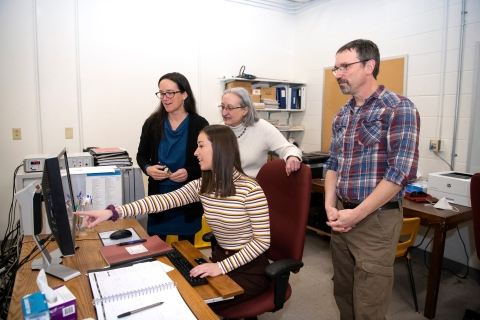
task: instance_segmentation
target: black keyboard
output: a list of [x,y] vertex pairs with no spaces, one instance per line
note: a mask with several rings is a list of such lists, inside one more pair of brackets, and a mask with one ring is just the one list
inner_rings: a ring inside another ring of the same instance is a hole
[[193,267],[174,247],[173,251],[167,253],[167,256],[174,266],[178,270],[191,286],[195,286],[199,285],[208,284],[208,282],[205,278],[195,277],[190,277],[190,271]]

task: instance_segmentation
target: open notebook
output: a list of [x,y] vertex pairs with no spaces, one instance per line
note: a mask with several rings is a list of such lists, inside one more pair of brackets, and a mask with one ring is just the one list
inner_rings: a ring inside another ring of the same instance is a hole
[[164,304],[129,315],[127,320],[144,319],[196,319],[176,288],[176,284],[172,281],[163,269],[159,261],[140,263],[127,267],[94,272],[88,274],[93,297],[93,303],[96,309],[98,319],[112,320],[117,319],[118,315],[160,302]]

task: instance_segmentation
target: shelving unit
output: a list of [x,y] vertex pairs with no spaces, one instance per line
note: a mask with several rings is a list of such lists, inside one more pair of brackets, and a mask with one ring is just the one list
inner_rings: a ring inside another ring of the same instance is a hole
[[[224,82],[225,87],[229,83],[234,81],[249,82],[253,85],[259,84],[263,84],[270,87],[272,86],[276,86],[281,84],[285,84],[291,87],[298,87],[305,86],[305,83],[288,81],[288,80],[271,79],[265,78],[250,79],[236,78],[219,78],[220,82]],[[259,112],[266,112],[266,119],[270,119],[271,113],[286,113],[286,117],[287,125],[290,125],[291,114],[298,112],[304,112],[306,108],[300,109],[269,109],[255,109]],[[305,129],[279,129],[279,131],[284,132],[303,132]]]

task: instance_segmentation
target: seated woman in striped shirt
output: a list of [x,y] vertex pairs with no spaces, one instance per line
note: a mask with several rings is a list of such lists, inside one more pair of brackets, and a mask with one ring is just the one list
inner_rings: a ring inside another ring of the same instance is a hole
[[86,217],[88,227],[92,227],[104,221],[158,212],[195,202],[202,202],[206,220],[215,235],[218,244],[212,254],[212,263],[201,264],[191,270],[191,276],[210,277],[227,274],[244,289],[244,294],[230,300],[209,304],[214,311],[218,311],[254,297],[266,290],[270,282],[264,275],[264,269],[269,263],[264,252],[270,247],[270,230],[268,205],[263,191],[256,181],[246,176],[241,167],[239,150],[236,136],[228,126],[220,125],[209,125],[200,132],[197,142],[198,146],[194,154],[198,158],[202,173],[202,177],[187,184],[179,189],[169,193],[153,195],[122,206],[108,206],[106,210],[82,212]]

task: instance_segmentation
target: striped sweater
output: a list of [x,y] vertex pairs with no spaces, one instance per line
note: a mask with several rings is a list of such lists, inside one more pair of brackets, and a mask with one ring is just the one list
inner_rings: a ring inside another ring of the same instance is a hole
[[236,195],[225,198],[219,198],[211,194],[207,195],[199,194],[202,178],[192,181],[181,188],[170,193],[150,196],[123,206],[117,206],[118,210],[122,217],[130,217],[138,215],[160,212],[172,208],[199,201],[202,203],[206,220],[213,232],[219,245],[223,248],[229,250],[238,250],[238,252],[219,263],[222,272],[227,273],[251,261],[267,250],[270,245],[270,230],[268,205],[263,191],[256,181],[234,170],[234,182],[236,189]]

